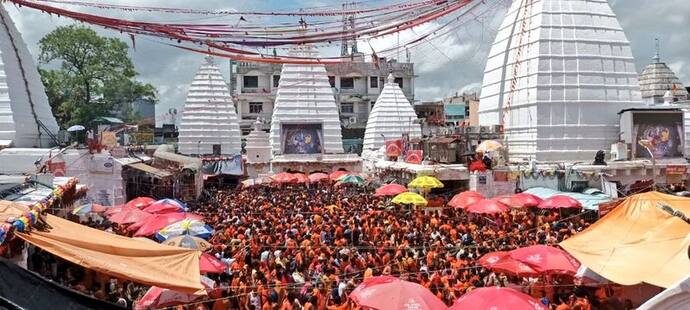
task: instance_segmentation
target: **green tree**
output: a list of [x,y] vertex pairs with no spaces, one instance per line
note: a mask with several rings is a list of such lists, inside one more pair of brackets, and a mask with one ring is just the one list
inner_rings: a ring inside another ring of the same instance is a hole
[[53,113],[63,127],[79,124],[88,125],[89,121],[101,116],[112,116],[113,112],[127,109],[130,104],[139,98],[157,101],[156,89],[152,85],[143,83],[136,80],[137,73],[129,56],[127,44],[118,39],[99,36],[94,30],[82,26],[73,25],[64,27],[58,27],[39,41],[40,52],[39,61],[44,67],[39,70]]

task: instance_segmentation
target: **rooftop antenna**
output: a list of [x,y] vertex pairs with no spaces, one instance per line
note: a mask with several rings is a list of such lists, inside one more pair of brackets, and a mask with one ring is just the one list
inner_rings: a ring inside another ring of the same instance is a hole
[[660,63],[660,40],[659,38],[655,38],[655,45],[656,53],[654,57],[653,56],[653,61],[656,63]]

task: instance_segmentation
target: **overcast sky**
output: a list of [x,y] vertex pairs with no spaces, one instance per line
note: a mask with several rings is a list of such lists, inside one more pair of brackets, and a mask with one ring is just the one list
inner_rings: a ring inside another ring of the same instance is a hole
[[[411,52],[411,59],[415,64],[417,78],[416,83],[416,99],[421,100],[432,100],[466,90],[480,88],[485,59],[509,0],[488,0],[502,2],[482,16],[462,27],[458,31]],[[690,84],[690,34],[687,30],[690,13],[690,0],[609,0],[631,43],[638,71],[651,61],[654,51],[654,37],[660,38],[662,43],[662,61],[667,62],[685,85]],[[153,84],[159,91],[160,103],[156,111],[166,111],[170,107],[181,108],[184,103],[187,88],[203,59],[201,55],[164,46],[138,37],[135,50],[130,50],[130,54],[143,81]],[[186,8],[193,4],[198,8],[218,10],[224,9],[249,10],[274,10],[335,4],[343,1],[287,0],[215,0],[193,1],[171,0],[108,0],[102,2],[118,4],[160,6]],[[52,16],[25,8],[19,9],[6,2],[5,6],[35,58],[38,53],[38,41],[46,34],[58,26],[73,24],[72,20]],[[108,15],[141,20],[187,21],[204,22],[209,21],[235,23],[238,17],[226,17],[219,19],[195,16],[157,16],[153,13],[128,13],[105,11]],[[115,32],[94,27],[101,34],[120,38],[130,43],[129,37]],[[374,43],[374,48],[378,49],[396,41],[398,36],[392,36]],[[65,7],[85,12],[104,13],[79,7]],[[405,33],[400,36],[400,41],[404,42],[405,38],[414,37],[415,33]],[[249,20],[255,23],[272,23],[268,20]],[[227,62],[223,62],[222,72],[227,75]],[[323,51],[322,54],[333,55],[332,51]],[[425,26],[414,31],[423,32]],[[405,53],[401,52],[402,61]]]

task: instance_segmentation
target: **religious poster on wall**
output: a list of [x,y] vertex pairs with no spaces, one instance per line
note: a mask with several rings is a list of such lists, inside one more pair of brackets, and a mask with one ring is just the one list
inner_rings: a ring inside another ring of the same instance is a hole
[[420,164],[423,160],[423,150],[409,150],[405,158],[405,162],[415,164]]
[[323,140],[321,124],[282,124],[282,144],[283,154],[318,154],[323,153],[322,140]]
[[389,157],[397,157],[401,155],[402,153],[402,143],[401,139],[397,139],[395,140],[391,140],[385,141],[386,151],[386,156]]
[[640,113],[634,115],[633,122],[633,133],[636,140],[635,151],[635,157],[640,158],[651,158],[652,156],[656,159],[667,158],[678,158],[683,156],[683,113]]

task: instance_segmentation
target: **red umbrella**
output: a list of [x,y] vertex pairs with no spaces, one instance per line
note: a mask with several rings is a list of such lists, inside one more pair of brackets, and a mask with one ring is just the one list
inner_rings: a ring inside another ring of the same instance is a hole
[[580,265],[578,261],[566,252],[558,248],[544,245],[536,245],[517,249],[510,252],[510,257],[528,265],[538,272],[543,273],[559,273],[575,275]]
[[538,206],[538,208],[543,209],[550,209],[571,208],[575,208],[579,209],[582,208],[581,203],[577,200],[571,197],[563,195],[556,195],[542,201]]
[[515,195],[504,195],[493,198],[491,199],[494,200],[504,204],[510,207],[527,207],[527,205],[525,205],[525,201],[521,199]]
[[509,211],[510,207],[502,203],[495,200],[489,199],[485,199],[474,203],[466,207],[465,209],[467,212],[481,214],[493,214],[505,212]]
[[225,264],[212,255],[207,253],[202,253],[200,257],[200,272],[205,273],[223,273],[228,268]]
[[316,173],[311,173],[308,177],[310,182],[314,182],[312,183],[318,182],[329,179],[329,175],[325,173],[318,172]]
[[360,306],[365,309],[389,310],[406,309],[447,309],[444,303],[440,300],[426,288],[418,284],[401,280],[397,278],[388,276],[371,277],[362,283],[350,293],[349,297]]
[[297,181],[296,177],[291,173],[286,172],[282,172],[271,176],[271,179],[276,183],[293,183]]
[[507,273],[519,276],[538,276],[539,272],[525,264],[516,260],[511,257],[509,252],[503,251],[499,251],[495,252],[491,252],[484,255],[478,260],[479,264],[488,269],[499,272]]
[[185,208],[181,203],[176,200],[172,199],[163,199],[155,202],[151,204],[147,207],[142,210],[154,214],[174,213],[179,212],[184,212]]
[[349,172],[347,171],[337,170],[339,171],[335,171],[330,174],[329,177],[332,181],[336,181],[340,179],[343,176],[349,174]]
[[477,192],[473,191],[466,191],[455,195],[448,204],[449,206],[457,208],[465,208],[470,205],[486,198],[483,195]]
[[133,207],[123,207],[120,212],[117,213],[110,216],[109,219],[111,222],[121,224],[126,224],[139,222],[145,220],[151,216],[151,214]]
[[141,209],[142,209],[148,206],[156,201],[154,198],[148,197],[138,197],[133,199],[126,203],[126,206],[131,207],[135,207]]
[[459,298],[448,310],[463,310],[467,309],[480,310],[507,310],[520,309],[543,310],[547,310],[546,306],[542,305],[539,301],[528,295],[511,288],[501,287],[483,287],[481,288],[476,288]]
[[310,180],[305,174],[301,173],[293,173],[292,175],[294,176],[297,183],[308,183]]
[[408,190],[406,187],[398,184],[387,184],[378,188],[375,192],[375,196],[379,197],[384,196],[395,196],[404,192],[407,192]]
[[513,195],[513,198],[518,200],[521,201],[522,205],[525,207],[536,207],[542,202],[541,198],[535,195],[523,192],[524,193],[520,193]]
[[138,310],[149,309],[153,309],[191,303],[203,295],[199,295],[189,294],[153,286],[146,293],[140,300],[136,302],[134,309]]
[[142,221],[133,224],[128,227],[128,230],[135,231],[134,237],[141,237],[154,235],[156,233],[169,225],[185,219],[190,219],[203,220],[202,216],[189,213],[166,213],[164,214],[156,214]]

